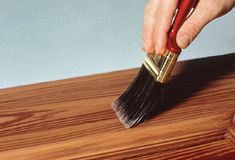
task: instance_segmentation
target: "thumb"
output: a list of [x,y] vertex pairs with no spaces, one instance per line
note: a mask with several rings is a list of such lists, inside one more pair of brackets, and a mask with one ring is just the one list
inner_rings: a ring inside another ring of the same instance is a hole
[[[204,1],[199,1],[198,5],[197,6],[193,12],[189,17],[183,24],[179,30],[177,34],[176,39],[177,43],[180,48],[185,48],[189,46],[191,42],[195,39],[198,34],[199,34],[203,27],[216,17],[216,14],[213,14],[211,11],[210,6],[208,9],[208,5],[199,2],[206,2]],[[213,8],[212,9],[213,11]]]
[[188,47],[191,43],[196,37],[200,32],[203,27],[203,25],[200,25],[196,23],[192,22],[187,22],[181,27],[182,28],[178,31],[176,39],[177,43],[180,48],[184,48]]

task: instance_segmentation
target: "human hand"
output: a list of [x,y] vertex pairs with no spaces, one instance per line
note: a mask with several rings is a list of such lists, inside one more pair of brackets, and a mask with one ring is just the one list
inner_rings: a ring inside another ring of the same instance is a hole
[[[167,41],[167,33],[171,25],[172,20],[179,0],[149,0],[145,8],[144,18],[144,22],[142,34],[142,49],[148,53],[161,53],[165,50]],[[199,1],[193,12],[189,17],[183,24],[179,30],[176,37],[176,42],[180,48],[186,48],[195,38],[200,32],[204,26],[214,19],[223,15],[230,11],[235,5],[235,0],[199,0]]]

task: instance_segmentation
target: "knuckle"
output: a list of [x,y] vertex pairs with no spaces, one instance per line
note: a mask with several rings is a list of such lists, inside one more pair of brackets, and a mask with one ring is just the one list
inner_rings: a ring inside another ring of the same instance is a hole
[[149,37],[149,35],[151,35],[153,29],[147,25],[146,24],[143,28],[142,32],[142,36],[145,37]]
[[154,16],[155,13],[157,8],[157,1],[155,0],[150,0],[145,7],[144,10],[145,15],[150,16]]
[[205,9],[207,14],[208,14],[208,16],[212,17],[216,17],[222,12],[224,7],[221,3],[220,1],[215,2],[213,1],[206,1],[207,4],[204,6],[207,7],[203,9]]

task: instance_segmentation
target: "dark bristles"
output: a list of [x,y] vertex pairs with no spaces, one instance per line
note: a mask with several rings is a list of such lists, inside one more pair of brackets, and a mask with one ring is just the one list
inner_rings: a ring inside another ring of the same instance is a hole
[[143,64],[137,76],[127,89],[118,99],[114,101],[112,105],[115,112],[116,112],[117,116],[122,123],[123,123],[126,128],[130,128],[139,124],[148,119],[152,117],[154,112],[155,114],[157,110],[158,110],[160,105],[161,105],[164,88],[164,84],[158,82],[154,80],[154,79],[147,69],[146,69],[144,65]]

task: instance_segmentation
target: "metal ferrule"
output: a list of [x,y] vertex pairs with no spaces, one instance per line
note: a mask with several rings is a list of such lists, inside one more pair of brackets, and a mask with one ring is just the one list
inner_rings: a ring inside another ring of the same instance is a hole
[[160,82],[161,83],[166,83],[167,79],[168,78],[170,74],[173,69],[178,57],[178,54],[171,52],[167,50],[165,50],[163,54],[159,55],[153,54],[148,54],[145,58],[144,64],[145,66],[152,75],[156,81]]

